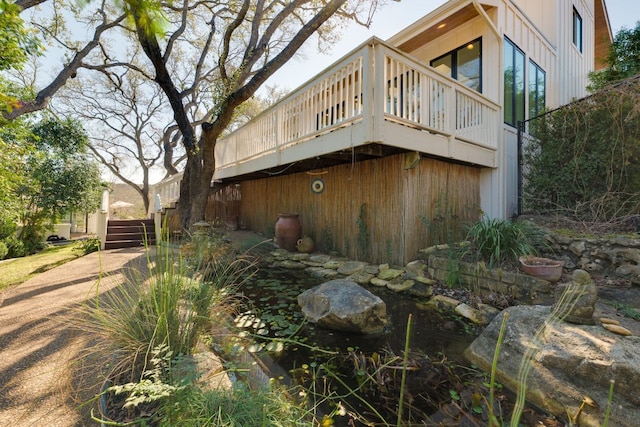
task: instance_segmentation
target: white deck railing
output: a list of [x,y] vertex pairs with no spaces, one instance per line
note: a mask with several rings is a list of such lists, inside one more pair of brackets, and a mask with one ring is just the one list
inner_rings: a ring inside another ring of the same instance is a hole
[[[278,153],[303,142],[318,143],[314,138],[350,125],[365,125],[368,141],[385,142],[379,133],[381,121],[391,122],[455,139],[493,150],[497,149],[498,134],[500,127],[499,106],[481,94],[440,73],[380,40],[373,38],[243,126],[218,141],[215,148],[216,176],[227,168],[231,170],[238,165]],[[163,205],[178,199],[180,176],[174,176],[158,185]],[[271,167],[279,165],[277,155]],[[348,140],[344,148],[350,147],[353,142]],[[424,152],[429,152],[429,146],[424,146]]]

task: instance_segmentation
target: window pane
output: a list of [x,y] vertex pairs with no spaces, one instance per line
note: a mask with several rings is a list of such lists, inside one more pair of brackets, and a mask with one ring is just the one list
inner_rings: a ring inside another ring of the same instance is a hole
[[457,64],[457,80],[466,86],[479,92],[481,92],[481,85],[480,70],[481,66],[480,62],[480,44],[478,40],[465,46],[457,50],[456,54]]
[[513,64],[514,60],[513,56],[514,52],[514,46],[507,40],[505,40],[504,47],[504,67],[505,65],[504,74],[504,122],[508,124],[514,125],[513,121],[514,111],[513,95],[514,93],[514,79]]
[[515,59],[514,63],[515,69],[514,73],[515,77],[514,81],[515,83],[516,105],[516,110],[515,125],[519,121],[524,121],[525,117],[525,56],[519,49],[515,49]]
[[582,24],[582,19],[574,7],[573,12],[573,42],[580,52],[582,52],[582,35],[583,31]]
[[532,61],[530,61],[529,72],[529,119],[538,116],[544,112],[545,106],[546,77],[545,72]]
[[453,66],[452,61],[452,55],[450,54],[431,61],[431,66],[441,73],[450,77],[454,77],[452,73]]
[[538,68],[538,77],[537,82],[538,86],[537,90],[538,96],[537,95],[538,101],[538,114],[542,113],[546,107],[546,73],[542,70]]
[[532,118],[538,115],[538,111],[537,108],[538,104],[537,77],[537,69],[536,65],[532,62],[530,62],[529,71],[529,118]]

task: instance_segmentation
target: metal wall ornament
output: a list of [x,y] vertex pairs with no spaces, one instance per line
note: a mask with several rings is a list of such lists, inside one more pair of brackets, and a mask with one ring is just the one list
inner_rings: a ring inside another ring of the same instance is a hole
[[312,180],[310,186],[312,192],[316,194],[319,194],[323,192],[325,188],[325,184],[324,180],[320,178],[315,178],[317,179]]

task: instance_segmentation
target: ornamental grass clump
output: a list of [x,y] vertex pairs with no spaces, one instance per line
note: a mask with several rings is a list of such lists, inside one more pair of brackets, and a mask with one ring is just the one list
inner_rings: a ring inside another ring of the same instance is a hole
[[195,269],[189,268],[177,251],[167,247],[157,246],[155,250],[147,249],[147,271],[129,271],[127,281],[101,297],[98,282],[95,299],[81,309],[83,319],[79,327],[94,334],[99,339],[95,350],[111,356],[110,371],[108,375],[112,380],[120,378],[126,381],[136,381],[147,368],[154,348],[165,345],[168,352],[178,357],[191,354],[201,336],[210,332],[217,322],[227,322],[230,317],[224,314],[236,311],[240,303],[235,289],[247,276],[247,271],[253,269],[253,264],[245,258],[236,259],[230,256],[220,256],[218,260],[209,262],[206,275]]
[[531,223],[524,221],[512,220],[492,219],[485,216],[479,221],[469,227],[466,238],[471,244],[470,249],[477,257],[486,262],[490,267],[504,263],[517,264],[518,258],[523,255],[528,255],[537,253],[536,247],[543,241],[541,232]]

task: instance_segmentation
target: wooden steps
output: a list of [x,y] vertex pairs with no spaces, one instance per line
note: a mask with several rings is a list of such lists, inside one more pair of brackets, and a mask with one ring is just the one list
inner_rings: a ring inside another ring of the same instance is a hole
[[155,228],[153,219],[135,219],[133,220],[109,220],[107,226],[107,232],[105,246],[105,250],[112,249],[116,249],[149,245],[153,245],[156,243]]

